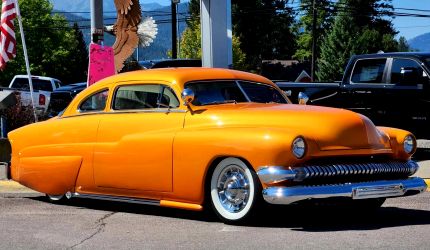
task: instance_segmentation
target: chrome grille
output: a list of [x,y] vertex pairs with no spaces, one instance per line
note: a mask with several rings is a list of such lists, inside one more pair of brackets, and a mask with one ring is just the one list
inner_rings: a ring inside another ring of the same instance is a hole
[[396,162],[391,162],[356,163],[328,164],[320,164],[304,165],[296,169],[294,169],[296,173],[294,181],[299,181],[330,178],[343,177],[375,176],[386,175],[398,175],[409,176],[414,174],[418,169],[418,165],[415,161],[400,162]]

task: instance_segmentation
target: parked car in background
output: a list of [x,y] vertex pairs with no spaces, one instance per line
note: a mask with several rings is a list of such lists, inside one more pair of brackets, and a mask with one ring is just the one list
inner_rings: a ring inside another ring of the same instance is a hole
[[409,52],[403,53],[384,53],[353,56],[348,63],[342,81],[333,83],[302,83],[276,82],[279,87],[291,94],[291,98],[295,101],[301,91],[309,97],[309,104],[349,109],[367,116],[377,125],[398,127],[412,131],[419,137],[430,138],[430,53]]
[[427,188],[422,178],[412,177],[419,165],[410,159],[416,149],[415,137],[408,131],[385,127],[377,127],[366,117],[348,110],[291,104],[281,90],[268,79],[254,74],[224,69],[194,68],[172,68],[135,71],[106,78],[84,90],[75,98],[62,114],[52,119],[23,127],[8,134],[12,148],[11,175],[14,180],[32,189],[46,194],[51,201],[75,197],[138,203],[193,210],[201,210],[208,204],[223,221],[230,223],[241,222],[257,211],[262,202],[284,205],[310,200],[344,199],[363,210],[381,206],[386,198],[419,194]]
[[47,115],[48,117],[52,117],[56,116],[66,108],[76,95],[86,88],[87,86],[87,82],[81,82],[63,86],[57,89],[53,92],[51,94],[50,102],[47,111]]
[[161,59],[159,60],[155,60],[139,61],[139,64],[146,69],[164,68],[181,67],[201,67],[203,62],[199,59]]
[[[57,79],[49,77],[37,76],[32,76],[33,90],[33,99],[36,111],[36,113],[40,116],[44,115],[46,111],[49,104],[51,93],[62,85],[61,81]],[[16,75],[12,80],[8,88],[0,88],[0,91],[14,92],[18,92],[20,97],[19,98],[22,106],[32,106],[29,83],[27,75]]]

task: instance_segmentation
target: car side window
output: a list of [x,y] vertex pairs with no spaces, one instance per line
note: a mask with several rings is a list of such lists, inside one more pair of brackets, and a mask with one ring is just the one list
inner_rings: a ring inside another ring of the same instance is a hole
[[105,109],[108,95],[108,89],[101,91],[94,94],[85,99],[80,106],[79,109],[80,112],[88,112],[101,111]]
[[422,67],[415,61],[411,59],[407,59],[395,58],[393,60],[391,72],[391,83],[399,85],[416,86],[417,84],[421,84],[425,81],[428,81],[428,77],[424,72]]
[[113,105],[113,110],[129,110],[142,109],[165,108],[174,108],[179,107],[179,101],[171,89],[165,86],[156,84],[144,84],[140,85],[134,85],[122,86],[118,88],[115,94]]
[[383,83],[383,76],[386,63],[386,59],[382,59],[370,59],[358,60],[355,65],[351,79],[352,83]]

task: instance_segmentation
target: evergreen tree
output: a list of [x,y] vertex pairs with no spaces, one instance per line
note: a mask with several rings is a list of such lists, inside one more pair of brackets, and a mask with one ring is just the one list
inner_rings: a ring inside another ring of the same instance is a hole
[[[300,61],[310,61],[312,56],[312,44],[313,12],[313,0],[301,0],[300,8],[304,13],[301,17],[297,27],[298,31],[297,50],[293,56]],[[320,43],[323,37],[331,27],[334,20],[335,4],[334,6],[330,0],[321,0],[315,1],[316,17],[317,15],[316,26],[316,35],[315,37],[317,46]],[[318,58],[319,52],[319,45],[316,48],[316,55]]]
[[[49,0],[19,0],[28,53],[31,70],[31,74],[54,77],[66,82],[72,74],[72,63],[73,52],[78,44],[75,34],[64,17],[57,14],[52,15],[52,5]],[[21,35],[18,28],[16,28],[17,52],[17,56],[6,65],[6,69],[0,73],[0,84],[7,85],[15,74],[26,74],[26,70],[21,40]]]
[[290,59],[294,53],[296,46],[295,36],[291,27],[294,22],[294,11],[287,5],[289,0],[232,0],[232,10],[233,14],[232,21],[234,25],[233,29],[235,33],[242,41],[246,41],[241,44],[241,48],[247,56],[247,60],[253,69],[260,68],[262,59]]
[[396,33],[389,18],[392,14],[392,9],[391,0],[340,0],[337,4],[338,12],[332,28],[325,37],[320,48],[321,54],[318,63],[318,69],[316,73],[319,80],[324,81],[332,81],[341,79],[346,64],[351,55],[358,54],[375,53],[379,51],[391,52],[392,51],[397,51],[398,44],[394,37]]
[[399,39],[398,46],[398,51],[403,52],[407,52],[411,51],[411,49],[405,37],[403,36],[402,35]]
[[88,52],[88,48],[85,42],[83,34],[79,27],[77,23],[74,23],[73,28],[73,32],[75,40],[74,39],[75,45],[71,48],[70,63],[70,68],[71,74],[68,79],[63,79],[64,83],[71,83],[82,82],[87,80],[88,63],[89,61]]

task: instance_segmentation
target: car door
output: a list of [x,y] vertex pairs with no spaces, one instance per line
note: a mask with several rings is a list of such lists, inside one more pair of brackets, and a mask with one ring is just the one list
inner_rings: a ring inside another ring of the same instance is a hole
[[384,102],[385,92],[387,85],[386,81],[387,67],[387,58],[366,58],[364,59],[358,59],[353,68],[349,82],[349,84],[345,84],[341,86],[342,91],[350,94],[347,94],[348,98],[344,98],[344,102],[341,107],[360,113],[367,116],[373,120],[378,126],[380,122],[380,113],[384,113],[384,110],[387,108]]
[[386,118],[386,122],[390,125],[410,130],[415,133],[420,132],[421,127],[425,131],[430,118],[430,102],[428,88],[429,90],[430,80],[428,74],[417,59],[411,58],[392,58],[390,61],[390,69],[388,80],[390,84],[386,89],[386,96],[385,100],[388,107],[385,114]]
[[141,191],[154,191],[165,192],[172,191],[172,145],[176,132],[183,128],[185,110],[179,110],[179,100],[172,89],[165,85],[159,84],[128,84],[117,87],[113,96],[111,111],[106,114],[101,118],[97,136],[97,143],[94,149],[94,173],[95,183],[98,188],[104,188]]

